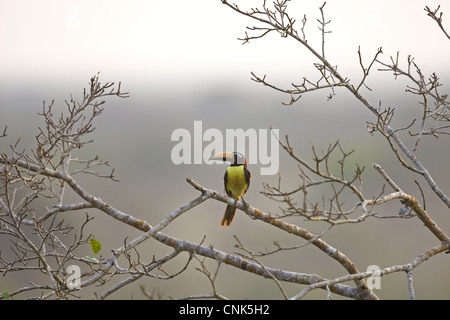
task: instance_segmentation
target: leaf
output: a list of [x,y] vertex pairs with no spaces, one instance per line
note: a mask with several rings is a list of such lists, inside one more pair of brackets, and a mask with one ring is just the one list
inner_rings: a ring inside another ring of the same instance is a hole
[[9,291],[4,291],[3,290],[2,295],[5,300],[8,300],[10,296]]
[[91,248],[94,254],[97,254],[101,249],[101,243],[93,238],[89,240],[89,242],[91,246]]

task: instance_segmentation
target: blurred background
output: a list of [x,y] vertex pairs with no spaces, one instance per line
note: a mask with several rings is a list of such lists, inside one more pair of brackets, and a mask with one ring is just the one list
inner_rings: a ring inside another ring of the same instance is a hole
[[[171,133],[179,127],[193,132],[194,120],[202,120],[203,129],[268,129],[271,123],[283,136],[288,134],[297,154],[308,160],[312,159],[311,144],[320,151],[339,139],[346,150],[356,149],[349,162],[348,173],[353,174],[353,162],[365,167],[363,191],[367,198],[377,197],[381,191],[384,181],[371,166],[372,161],[380,164],[404,191],[421,198],[415,179],[419,181],[425,192],[427,211],[443,230],[450,230],[449,210],[429,189],[425,182],[399,165],[384,139],[367,132],[367,121],[375,121],[370,112],[345,90],[336,90],[337,95],[327,102],[328,91],[319,91],[305,95],[291,107],[282,106],[290,98],[250,80],[252,72],[281,87],[288,88],[292,82],[300,84],[305,76],[312,81],[319,80],[312,55],[292,39],[285,39],[275,33],[244,45],[238,40],[254,22],[223,5],[219,0],[175,1],[61,1],[0,1],[0,129],[8,125],[8,137],[0,140],[0,150],[8,149],[20,135],[22,148],[32,150],[42,120],[39,115],[44,99],[48,104],[54,99],[57,110],[64,111],[66,98],[81,99],[90,78],[100,72],[100,82],[122,82],[122,90],[131,93],[128,99],[108,98],[103,115],[97,119],[92,143],[75,156],[89,158],[97,154],[111,163],[119,183],[88,176],[78,178],[85,189],[122,211],[155,225],[170,212],[197,197],[198,193],[184,179],[189,177],[208,188],[223,192],[223,176],[227,165],[173,165],[170,155],[176,143],[171,141]],[[423,9],[427,5],[434,9],[438,5],[430,1],[351,1],[326,3],[325,18],[331,20],[326,40],[326,57],[344,76],[358,84],[362,74],[357,53],[359,45],[366,65],[371,61],[378,47],[384,47],[380,59],[386,62],[399,51],[401,64],[406,69],[407,55],[412,55],[426,76],[435,71],[441,79],[443,93],[450,91],[449,41]],[[438,244],[417,218],[407,219],[369,219],[362,223],[334,227],[323,239],[343,252],[363,271],[370,265],[385,267],[409,262],[421,253]],[[238,211],[236,219],[228,229],[218,227],[226,204],[208,201],[183,215],[163,231],[170,236],[198,243],[205,237],[204,244],[226,252],[236,252],[234,234],[249,249],[255,252],[274,249],[274,240],[285,246],[299,245],[303,241],[250,218]],[[418,98],[404,91],[408,82],[387,72],[378,72],[375,67],[366,83],[374,91],[364,90],[364,95],[374,104],[397,109],[393,126],[404,127],[422,113]],[[159,290],[164,298],[178,298],[212,292],[207,278],[194,269],[200,265],[194,260],[189,269],[172,280],[142,279],[109,297],[119,299],[144,299],[138,285],[143,283],[148,291]],[[327,278],[345,275],[343,268],[312,245],[299,250],[283,252],[261,259],[267,266],[305,273],[315,273]],[[228,266],[221,266],[216,286],[219,293],[231,298],[278,299],[283,297],[275,283]],[[420,299],[450,299],[449,255],[439,254],[413,271],[415,295]],[[450,172],[448,165],[449,140],[443,135],[439,140],[427,136],[419,146],[418,155],[445,193],[450,194]],[[96,219],[87,227],[104,246],[99,254],[109,258],[109,251],[140,235],[138,231],[128,228],[98,212],[92,212]],[[323,1],[290,1],[289,12],[299,23],[306,13],[307,20],[305,31],[309,43],[320,51],[321,37],[317,21]],[[279,205],[260,194],[263,182],[278,184],[278,176],[259,176],[259,165],[253,165],[251,186],[245,198],[254,207],[273,214],[280,213]],[[409,299],[406,274],[396,273],[381,279],[381,289],[374,291],[381,299]],[[286,191],[301,185],[297,164],[280,149],[280,174]],[[12,291],[34,279],[38,274],[22,275],[10,273],[0,279],[0,290]],[[171,250],[150,239],[138,248],[143,258],[160,257]],[[380,215],[397,215],[401,203],[397,202],[376,208]],[[176,273],[187,260],[187,255],[182,254],[164,268],[169,272]],[[327,226],[293,219],[289,221],[315,232],[324,231]],[[441,2],[445,26],[450,30],[450,5]],[[287,293],[292,296],[302,290],[303,286],[283,284]],[[310,190],[311,196],[328,199],[329,189]],[[81,295],[87,299],[106,287],[89,287]],[[325,299],[326,291],[314,291],[307,298]],[[245,1],[245,8],[260,6],[261,1]],[[87,244],[80,256],[93,254]],[[0,250],[7,250],[9,243],[1,239]],[[408,146],[413,147],[413,140],[402,134]],[[206,261],[211,272],[215,271],[216,263]],[[72,213],[74,224],[81,223],[78,214]],[[347,204],[352,207],[356,200],[349,196]],[[67,202],[80,200],[68,194]]]

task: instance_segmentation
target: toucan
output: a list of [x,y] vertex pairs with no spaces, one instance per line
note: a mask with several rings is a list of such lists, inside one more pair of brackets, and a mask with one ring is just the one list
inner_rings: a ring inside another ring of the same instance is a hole
[[[224,176],[224,184],[226,193],[229,197],[233,197],[237,201],[241,198],[246,205],[246,203],[242,196],[246,193],[250,185],[251,174],[247,167],[247,160],[241,153],[235,152],[225,152],[223,153],[217,153],[211,156],[210,160],[215,160],[230,161],[231,165],[227,169]],[[236,206],[228,204],[221,222],[219,226],[224,226],[229,227],[235,216],[236,210]]]

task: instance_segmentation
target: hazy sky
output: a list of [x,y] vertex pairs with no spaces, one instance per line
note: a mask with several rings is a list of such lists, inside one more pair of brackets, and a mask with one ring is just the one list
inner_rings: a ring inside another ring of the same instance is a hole
[[[217,79],[231,77],[237,72],[255,70],[292,72],[292,68],[310,68],[310,55],[293,41],[281,41],[275,34],[269,40],[257,41],[243,47],[236,38],[243,37],[246,25],[253,25],[253,21],[236,13],[217,0],[127,1],[48,0],[38,1],[1,1],[0,3],[0,70],[2,77],[40,79],[44,76],[58,81],[70,77],[87,77],[100,70],[108,76],[140,77],[144,81],[149,78],[189,80],[213,77]],[[328,57],[333,57],[333,62],[343,67],[354,68],[358,44],[368,59],[379,46],[383,46],[386,59],[398,50],[405,56],[412,54],[422,66],[428,64],[438,64],[446,60],[450,43],[438,29],[437,24],[425,15],[424,6],[437,7],[436,1],[388,1],[329,1],[325,8],[326,19],[331,19],[330,28],[333,32],[327,38]],[[307,17],[306,34],[310,42],[319,45],[320,36],[316,19],[320,16],[319,7],[324,1],[302,1],[294,0],[289,3],[291,15],[297,18],[299,24],[305,13]],[[450,4],[444,4],[440,5],[444,12],[444,21],[450,30]],[[256,6],[261,1],[240,1],[241,5]]]

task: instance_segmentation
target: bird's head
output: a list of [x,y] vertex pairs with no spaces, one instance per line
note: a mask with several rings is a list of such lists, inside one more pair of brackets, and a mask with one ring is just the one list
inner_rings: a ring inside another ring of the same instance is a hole
[[237,152],[220,152],[222,153],[217,153],[210,157],[210,160],[220,160],[224,161],[231,162],[231,165],[242,165],[247,166],[247,161],[246,159],[241,153]]

